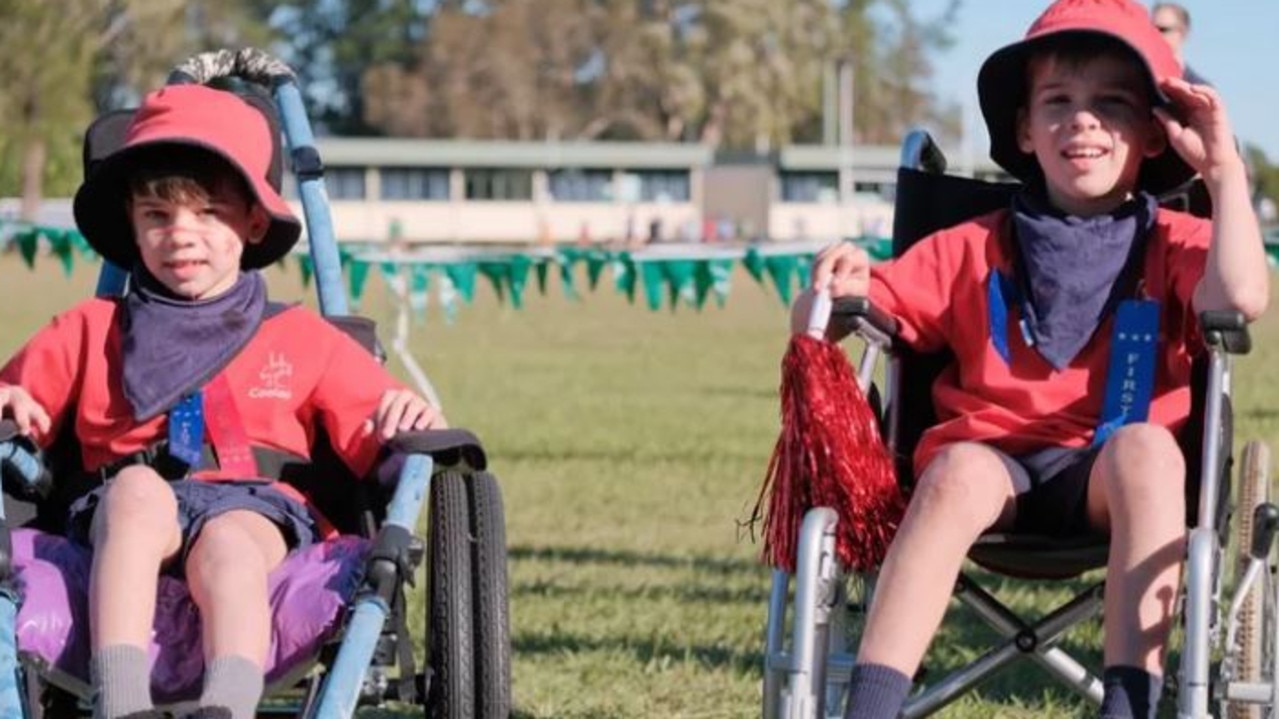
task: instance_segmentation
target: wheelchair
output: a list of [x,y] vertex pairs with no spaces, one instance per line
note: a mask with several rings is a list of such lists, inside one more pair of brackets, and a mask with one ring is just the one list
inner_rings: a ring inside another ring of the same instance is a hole
[[[279,463],[277,477],[310,496],[341,536],[292,553],[270,578],[273,618],[272,648],[267,661],[267,692],[258,715],[330,719],[351,717],[361,706],[398,707],[450,719],[507,717],[510,712],[510,657],[505,530],[501,492],[478,439],[463,429],[401,433],[387,447],[398,462],[382,471],[391,481],[365,481],[351,475],[319,431],[309,461]],[[58,535],[70,500],[102,480],[84,471],[72,432],[40,453],[6,420],[0,423],[0,477],[6,497],[0,517],[0,717],[7,719],[70,719],[90,712],[87,604],[90,550]],[[252,49],[201,54],[176,67],[168,82],[197,82],[235,93],[263,112],[276,137],[269,178],[278,190],[286,164],[297,178],[322,315],[385,361],[372,321],[348,315],[340,262],[323,185],[323,168],[291,69],[267,54]],[[177,713],[188,710],[199,695],[203,665],[197,610],[182,582],[162,575],[152,645],[152,692],[160,708]],[[122,143],[133,112],[125,109],[99,117],[85,133],[85,174]],[[424,561],[427,575],[426,668],[416,664],[407,598]],[[99,296],[118,296],[127,290],[128,270],[104,261],[96,290]],[[429,541],[415,535],[423,503],[429,503]]]
[[[1269,449],[1256,440],[1243,446],[1233,502],[1230,483],[1233,468],[1230,387],[1231,358],[1250,351],[1250,339],[1241,315],[1207,311],[1200,318],[1206,350],[1194,369],[1194,400],[1183,446],[1191,478],[1198,467],[1198,492],[1188,492],[1188,541],[1178,606],[1180,667],[1164,674],[1179,718],[1279,716],[1279,589],[1273,548],[1279,510],[1270,500]],[[794,575],[773,569],[765,629],[763,712],[764,719],[807,719],[843,716],[859,633],[874,593],[875,573],[850,573],[840,566],[834,550],[838,517],[831,508],[817,507],[806,513],[800,529]],[[1101,704],[1102,686],[1097,676],[1061,646],[1067,631],[1101,614],[1104,582],[1090,582],[1075,596],[1033,622],[1022,618],[980,585],[967,567],[955,582],[954,596],[1003,638],[978,658],[936,679],[918,681],[901,714],[909,719],[931,715],[1018,659],[1029,659],[1095,707]],[[917,354],[894,343],[895,323],[863,298],[837,303],[832,317],[866,342],[857,369],[858,381],[880,413],[884,438],[899,459],[898,480],[911,479],[909,459],[922,431],[933,422],[930,387],[949,357]],[[893,239],[895,256],[934,231],[1007,205],[1018,185],[945,175],[946,160],[927,132],[914,129],[904,140],[898,178]],[[1012,578],[1046,580],[1075,578],[1107,563],[1105,539],[986,534],[967,553],[971,564]],[[1207,216],[1201,183],[1161,198],[1161,203]],[[887,356],[883,394],[873,382],[879,357]]]

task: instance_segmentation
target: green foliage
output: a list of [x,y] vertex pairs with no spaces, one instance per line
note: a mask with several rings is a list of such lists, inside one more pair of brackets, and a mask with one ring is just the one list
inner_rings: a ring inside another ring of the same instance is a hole
[[1255,195],[1259,202],[1262,198],[1266,198],[1273,203],[1272,207],[1279,207],[1279,164],[1273,164],[1263,151],[1256,146],[1248,145],[1245,149],[1245,156],[1251,169],[1255,188]]
[[947,44],[950,13],[924,22],[901,0],[833,4],[827,0],[667,0],[656,2],[577,0],[503,0],[499,2],[438,5],[409,60],[367,61],[361,95],[368,125],[389,134],[537,139],[543,138],[693,140],[724,147],[765,149],[789,142],[820,140],[824,77],[834,61],[851,60],[857,76],[854,105],[859,140],[895,140],[909,124],[927,122],[944,130],[953,125],[951,109],[938,106],[925,87],[932,71],[928,55]]

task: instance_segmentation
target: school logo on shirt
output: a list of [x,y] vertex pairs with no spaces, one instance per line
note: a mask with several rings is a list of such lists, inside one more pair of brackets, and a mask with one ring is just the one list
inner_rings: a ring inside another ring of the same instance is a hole
[[287,361],[282,353],[269,353],[267,363],[259,373],[261,385],[253,387],[248,392],[249,397],[255,399],[275,399],[286,400],[291,399],[292,395],[288,382],[293,372],[293,365]]

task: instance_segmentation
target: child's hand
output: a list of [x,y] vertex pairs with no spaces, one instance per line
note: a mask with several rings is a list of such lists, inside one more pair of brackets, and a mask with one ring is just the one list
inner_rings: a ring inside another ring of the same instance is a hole
[[816,291],[824,286],[828,289],[832,298],[855,297],[865,296],[869,290],[870,261],[868,253],[862,248],[847,242],[842,242],[824,248],[816,257],[811,272],[811,287],[798,296],[792,307],[791,327],[792,333],[803,333],[807,331],[809,316]]
[[816,290],[826,286],[833,298],[865,296],[869,292],[870,262],[868,253],[862,248],[847,242],[841,242],[827,247],[820,252],[815,259],[811,273],[811,287]]
[[414,392],[405,389],[387,391],[382,397],[377,410],[365,423],[366,433],[377,432],[383,440],[389,440],[402,431],[408,431],[446,428],[447,424],[442,414]]
[[34,427],[41,435],[49,433],[51,426],[51,421],[46,411],[24,388],[14,385],[0,385],[0,417],[8,417],[14,420],[23,435],[30,436]]
[[1162,81],[1161,88],[1177,108],[1180,118],[1176,118],[1164,108],[1154,108],[1154,114],[1164,127],[1170,145],[1193,169],[1209,181],[1215,180],[1224,171],[1241,170],[1243,166],[1223,101],[1215,89],[1207,85],[1193,85],[1180,78],[1169,78]]

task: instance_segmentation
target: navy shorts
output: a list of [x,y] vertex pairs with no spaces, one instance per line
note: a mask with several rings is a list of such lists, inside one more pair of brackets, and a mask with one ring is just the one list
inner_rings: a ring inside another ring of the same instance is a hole
[[[236,510],[252,511],[275,523],[279,527],[289,549],[305,548],[316,541],[318,532],[314,519],[303,504],[273,488],[274,482],[260,481],[215,482],[195,480],[179,480],[168,483],[177,501],[177,519],[182,536],[181,561],[175,563],[178,574],[192,544],[206,522],[219,515]],[[74,501],[68,512],[68,537],[90,546],[93,516],[109,486],[109,482]]]
[[1090,476],[1100,448],[1069,448],[1053,447],[1017,457],[999,453],[1009,472],[1017,489],[1015,518],[1012,532],[1062,537],[1080,536],[1099,533],[1090,525],[1087,514],[1087,495]]

